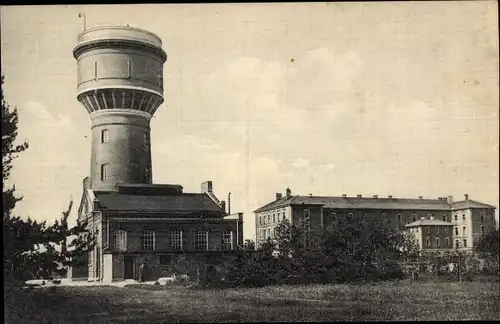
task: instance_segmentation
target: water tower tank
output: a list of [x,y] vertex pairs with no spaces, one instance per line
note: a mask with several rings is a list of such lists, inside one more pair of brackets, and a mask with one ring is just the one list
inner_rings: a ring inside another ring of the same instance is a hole
[[78,43],[73,52],[78,67],[77,98],[90,115],[92,123],[92,140],[90,176],[90,188],[99,191],[114,191],[117,183],[152,183],[150,131],[150,120],[157,109],[163,102],[163,65],[168,57],[162,47],[161,39],[153,33],[141,29],[129,27],[100,27],[87,30],[78,36]]

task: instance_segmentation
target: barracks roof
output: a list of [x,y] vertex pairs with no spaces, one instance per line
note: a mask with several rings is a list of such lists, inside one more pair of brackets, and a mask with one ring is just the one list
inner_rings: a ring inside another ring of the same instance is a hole
[[324,208],[341,209],[365,209],[408,210],[440,210],[444,211],[471,208],[495,208],[494,206],[471,200],[462,201],[450,203],[443,199],[424,199],[420,198],[416,199],[406,198],[374,198],[352,197],[316,196],[303,196],[297,195],[289,198],[284,197],[267,204],[254,211],[255,212],[260,212],[272,210],[289,206],[300,205],[318,205]]
[[440,220],[434,219],[421,219],[414,222],[408,224],[404,226],[407,227],[412,227],[427,226],[432,225],[437,226],[435,225],[444,226],[453,226],[453,224],[451,223]]

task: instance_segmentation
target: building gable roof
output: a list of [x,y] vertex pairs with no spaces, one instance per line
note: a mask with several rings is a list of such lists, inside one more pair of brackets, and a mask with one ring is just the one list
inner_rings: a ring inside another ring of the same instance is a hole
[[268,211],[289,206],[306,205],[316,205],[332,209],[371,209],[394,210],[423,210],[446,211],[465,208],[494,208],[496,207],[472,200],[460,201],[449,204],[445,199],[426,199],[420,198],[416,199],[406,198],[375,198],[353,197],[317,196],[303,196],[297,195],[288,199],[282,198],[265,205],[253,212],[261,212]]
[[495,209],[497,207],[487,204],[483,203],[473,200],[469,199],[469,200],[454,202],[451,205],[451,209],[453,210],[471,208],[484,208],[491,209],[491,208]]
[[208,212],[212,213],[221,212],[220,208],[208,195],[200,193],[184,193],[176,195],[148,195],[126,194],[119,194],[115,192],[100,191],[96,191],[95,194],[99,201],[100,207],[110,210],[117,211],[157,212]]

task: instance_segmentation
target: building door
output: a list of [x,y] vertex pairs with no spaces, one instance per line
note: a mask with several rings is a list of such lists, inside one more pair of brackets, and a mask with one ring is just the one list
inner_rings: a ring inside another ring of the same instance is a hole
[[125,256],[124,259],[124,279],[134,279],[134,261],[133,257],[129,256]]

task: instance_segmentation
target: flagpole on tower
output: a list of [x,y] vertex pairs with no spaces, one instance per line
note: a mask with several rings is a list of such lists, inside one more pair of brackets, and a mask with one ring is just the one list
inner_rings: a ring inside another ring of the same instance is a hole
[[78,16],[79,18],[83,18],[84,28],[84,32],[86,29],[86,17],[85,13],[79,13]]

